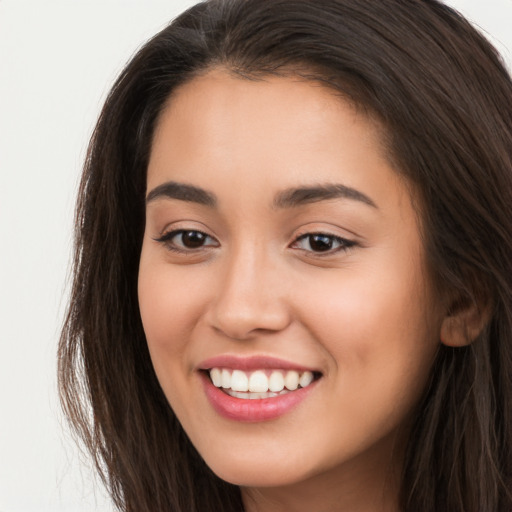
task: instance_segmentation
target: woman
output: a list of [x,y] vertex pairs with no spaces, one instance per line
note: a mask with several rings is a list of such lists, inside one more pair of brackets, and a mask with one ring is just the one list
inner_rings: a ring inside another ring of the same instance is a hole
[[67,414],[91,452],[118,508],[124,511],[275,511],[279,510],[422,511],[506,511],[512,507],[511,491],[512,237],[512,83],[495,50],[462,17],[437,1],[360,0],[211,0],[190,9],[145,45],[127,66],[108,97],[91,142],[79,196],[73,296],[60,347],[60,385]]

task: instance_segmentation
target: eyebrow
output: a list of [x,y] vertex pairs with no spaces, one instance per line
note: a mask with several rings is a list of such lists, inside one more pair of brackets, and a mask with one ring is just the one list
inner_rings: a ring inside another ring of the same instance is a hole
[[275,198],[273,204],[274,208],[291,208],[306,204],[327,200],[341,198],[359,201],[378,210],[378,208],[374,201],[369,197],[356,189],[340,184],[327,184],[323,185],[318,185],[287,189],[279,193]]
[[146,197],[146,204],[161,198],[175,199],[188,202],[192,202],[211,207],[215,207],[217,203],[215,195],[201,188],[191,185],[170,181],[157,186],[151,190]]
[[[342,198],[358,201],[377,209],[375,202],[366,195],[356,189],[340,184],[327,184],[323,185],[319,185],[290,188],[278,193],[275,197],[273,203],[273,207],[277,209],[293,208],[306,204],[327,200]],[[217,207],[217,199],[214,194],[196,186],[170,181],[157,186],[149,192],[146,198],[146,204],[161,198],[175,199],[183,201],[192,202],[210,207]]]

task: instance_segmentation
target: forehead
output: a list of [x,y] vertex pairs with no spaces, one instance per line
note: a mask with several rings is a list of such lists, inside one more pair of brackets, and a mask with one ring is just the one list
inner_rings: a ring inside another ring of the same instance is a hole
[[[222,69],[215,69],[192,80],[174,91],[161,115],[154,135],[149,170],[148,185],[154,185],[160,168],[177,170],[178,162],[187,166],[204,165],[204,160],[210,160],[210,166],[220,164],[244,168],[271,167],[277,171],[275,178],[286,175],[285,171],[303,171],[307,166],[314,173],[337,171],[320,157],[336,151],[341,152],[346,165],[351,160],[355,167],[363,151],[367,160],[375,157],[387,161],[382,127],[378,123],[362,113],[332,90],[318,83],[295,76],[269,77],[259,80],[250,80],[233,75]],[[350,147],[357,148],[357,151],[346,151]]]

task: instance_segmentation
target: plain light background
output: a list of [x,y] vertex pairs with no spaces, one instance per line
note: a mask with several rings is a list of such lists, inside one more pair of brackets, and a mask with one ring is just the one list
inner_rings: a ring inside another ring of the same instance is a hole
[[[195,0],[0,0],[0,320],[2,328],[0,338],[0,512],[109,512],[113,511],[85,456],[81,455],[69,437],[57,401],[55,369],[56,347],[66,303],[68,269],[72,244],[72,220],[75,195],[88,140],[103,101],[116,76],[137,48]],[[449,0],[449,4],[457,8],[485,31],[512,67],[512,0]]]

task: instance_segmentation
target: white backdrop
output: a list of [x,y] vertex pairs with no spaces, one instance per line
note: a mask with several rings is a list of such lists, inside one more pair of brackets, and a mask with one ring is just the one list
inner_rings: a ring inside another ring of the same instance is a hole
[[[87,142],[103,100],[116,75],[142,42],[166,25],[168,21],[196,1],[186,0],[0,0],[0,319],[2,330],[0,337],[0,512],[112,512],[110,506],[85,457],[80,455],[66,433],[56,397],[55,351],[66,301],[66,279],[72,239],[71,230],[74,198]],[[512,68],[512,0],[449,0],[453,5],[486,31]]]

